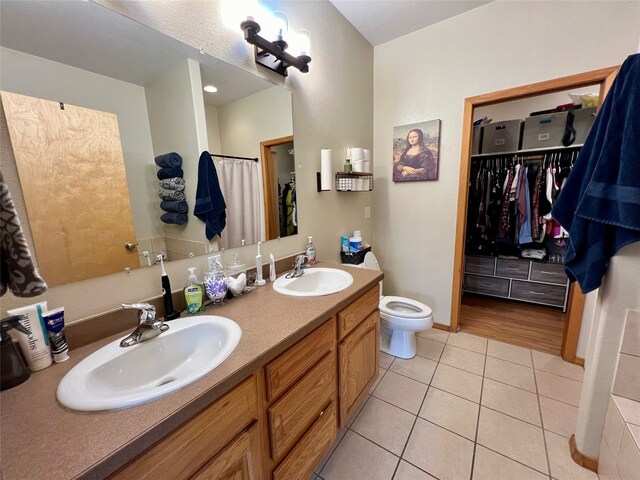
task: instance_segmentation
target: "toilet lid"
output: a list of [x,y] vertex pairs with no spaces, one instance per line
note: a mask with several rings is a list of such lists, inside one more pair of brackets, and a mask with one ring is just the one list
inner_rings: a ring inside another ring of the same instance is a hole
[[380,310],[386,314],[404,318],[417,318],[428,317],[432,315],[432,311],[431,308],[424,304],[415,300],[403,297],[393,296],[384,296],[380,302]]

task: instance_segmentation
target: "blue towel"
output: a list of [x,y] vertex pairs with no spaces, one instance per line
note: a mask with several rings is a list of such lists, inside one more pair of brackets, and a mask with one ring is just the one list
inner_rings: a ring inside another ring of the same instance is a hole
[[154,161],[158,167],[182,167],[182,159],[180,155],[175,152],[165,154],[161,155],[155,157]]
[[188,205],[186,201],[162,201],[160,205],[161,209],[167,212],[171,212],[188,213]]
[[188,222],[188,215],[183,213],[175,212],[170,212],[162,214],[160,218],[162,222],[169,224],[174,224],[183,225]]
[[571,281],[577,280],[584,294],[600,286],[610,258],[626,245],[640,240],[640,54],[634,54],[626,59],[605,100],[579,156],[552,210],[553,215],[569,233],[570,237],[565,260],[565,269]]
[[208,240],[212,240],[215,235],[219,235],[226,226],[226,205],[220,187],[216,170],[209,152],[203,151],[199,159],[198,172],[198,179],[196,195],[196,200],[194,208],[194,215],[205,223],[205,233]]
[[172,168],[163,167],[158,170],[157,174],[157,178],[160,180],[176,177],[183,177],[183,173],[184,173],[182,169],[177,167],[170,167]]

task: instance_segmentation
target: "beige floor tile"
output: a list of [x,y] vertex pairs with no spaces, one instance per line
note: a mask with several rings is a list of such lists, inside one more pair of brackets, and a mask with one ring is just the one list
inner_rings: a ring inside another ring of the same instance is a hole
[[418,418],[402,458],[441,480],[452,480],[469,479],[471,471],[473,454],[473,442],[419,418]]
[[439,361],[440,357],[445,345],[440,342],[421,337],[416,337],[417,345],[417,355],[436,361]]
[[347,426],[350,428],[356,420],[368,402],[372,395],[368,394],[367,394],[351,417],[347,423]]
[[482,405],[502,413],[541,427],[541,421],[537,395],[527,391],[485,378],[483,386],[482,399]]
[[476,449],[474,464],[473,477],[474,480],[547,480],[547,476],[512,460],[504,456],[487,449],[479,444]]
[[413,359],[403,359],[397,358],[390,367],[390,371],[406,376],[423,383],[429,384],[437,366],[437,362],[416,355]]
[[614,396],[613,395],[613,399],[616,403],[620,412],[622,415],[625,422],[634,424],[640,426],[640,410],[638,402],[622,397]]
[[367,403],[353,424],[350,428],[370,440],[397,455],[400,456],[406,443],[414,423],[415,416],[407,412],[374,397],[372,397]]
[[441,356],[440,362],[478,375],[482,375],[484,370],[484,364],[485,356],[481,354],[472,351],[459,348],[447,344]]
[[625,423],[613,398],[610,398],[607,409],[603,431],[603,437],[607,444],[610,451],[615,459],[616,457],[617,459],[621,443],[623,432],[625,428]]
[[628,429],[624,432],[617,463],[617,469],[619,477],[623,480],[637,480],[640,469],[640,451],[635,443],[629,430]]
[[402,376],[390,371],[388,371],[378,385],[376,389],[373,393],[374,396],[417,415],[428,387],[426,385],[406,377]]
[[393,480],[437,480],[435,478],[403,460],[401,460]]
[[385,374],[386,374],[387,370],[380,368],[379,369],[379,373],[377,378],[373,385],[370,388],[368,393],[371,394],[375,389]]
[[552,477],[558,480],[598,480],[598,475],[591,471],[581,467],[574,462],[571,457],[568,440],[564,437],[551,432],[545,431],[547,446]]
[[640,448],[640,426],[635,425],[631,424],[627,424],[627,428],[628,428],[638,448]]
[[546,397],[539,397],[540,407],[541,407],[543,424],[545,429],[568,438],[575,433],[576,421],[578,408]]
[[387,369],[389,368],[396,357],[393,356],[381,351],[380,354],[380,359],[379,364],[380,368]]
[[578,381],[583,381],[584,368],[578,365],[567,362],[564,361],[561,357],[537,351],[533,351],[533,360],[535,369],[565,377]]
[[461,370],[444,364],[439,364],[432,380],[431,385],[439,389],[463,397],[479,404],[482,386],[482,377]]
[[418,336],[439,342],[446,343],[449,336],[449,332],[441,330],[433,328],[419,332],[417,332],[417,336]]
[[613,389],[614,394],[640,402],[640,377],[638,373],[640,370],[640,357],[624,354],[620,354],[619,357]]
[[475,437],[478,415],[478,411],[479,405],[475,403],[462,398],[432,387],[428,392],[422,407],[420,411],[419,416],[446,429],[459,434],[473,441]]
[[477,443],[546,474],[548,469],[542,429],[521,421],[486,408],[481,406]]
[[536,391],[533,369],[495,358],[491,357],[487,357],[485,367],[485,377],[520,388],[535,393]]
[[487,355],[504,360],[519,364],[528,367],[532,367],[531,350],[525,348],[489,339],[488,344]]
[[348,431],[320,473],[321,477],[326,480],[390,480],[398,462],[398,458],[380,447],[353,432]]
[[315,471],[316,474],[319,474],[321,470],[328,461],[332,454],[338,446],[348,430],[344,427],[338,429],[336,437],[331,447],[328,452],[316,468]]
[[479,353],[485,354],[487,349],[487,339],[485,338],[461,332],[450,334],[447,343],[454,346]]
[[601,442],[600,450],[598,458],[598,474],[599,480],[615,480],[616,468],[615,462],[607,444],[603,439]]
[[574,406],[579,406],[582,383],[563,377],[541,371],[536,371],[536,378],[538,391],[539,395],[543,396],[564,402]]

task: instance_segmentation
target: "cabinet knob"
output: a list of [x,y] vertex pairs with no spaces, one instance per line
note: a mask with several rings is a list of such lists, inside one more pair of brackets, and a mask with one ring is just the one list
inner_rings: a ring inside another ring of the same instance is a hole
[[137,245],[137,243],[135,242],[129,242],[125,243],[125,248],[131,251],[136,249]]

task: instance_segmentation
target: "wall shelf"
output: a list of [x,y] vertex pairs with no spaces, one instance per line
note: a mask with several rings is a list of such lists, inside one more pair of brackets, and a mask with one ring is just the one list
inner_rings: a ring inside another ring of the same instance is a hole
[[471,155],[471,158],[484,158],[502,156],[506,156],[518,154],[540,153],[551,152],[556,152],[569,151],[583,147],[583,144],[578,144],[576,145],[571,145],[567,147],[563,146],[529,149],[525,149],[512,151],[500,152],[493,152],[489,153],[475,154]]
[[342,172],[335,173],[335,181],[336,191],[373,191],[373,174],[371,173],[352,172],[348,173]]

